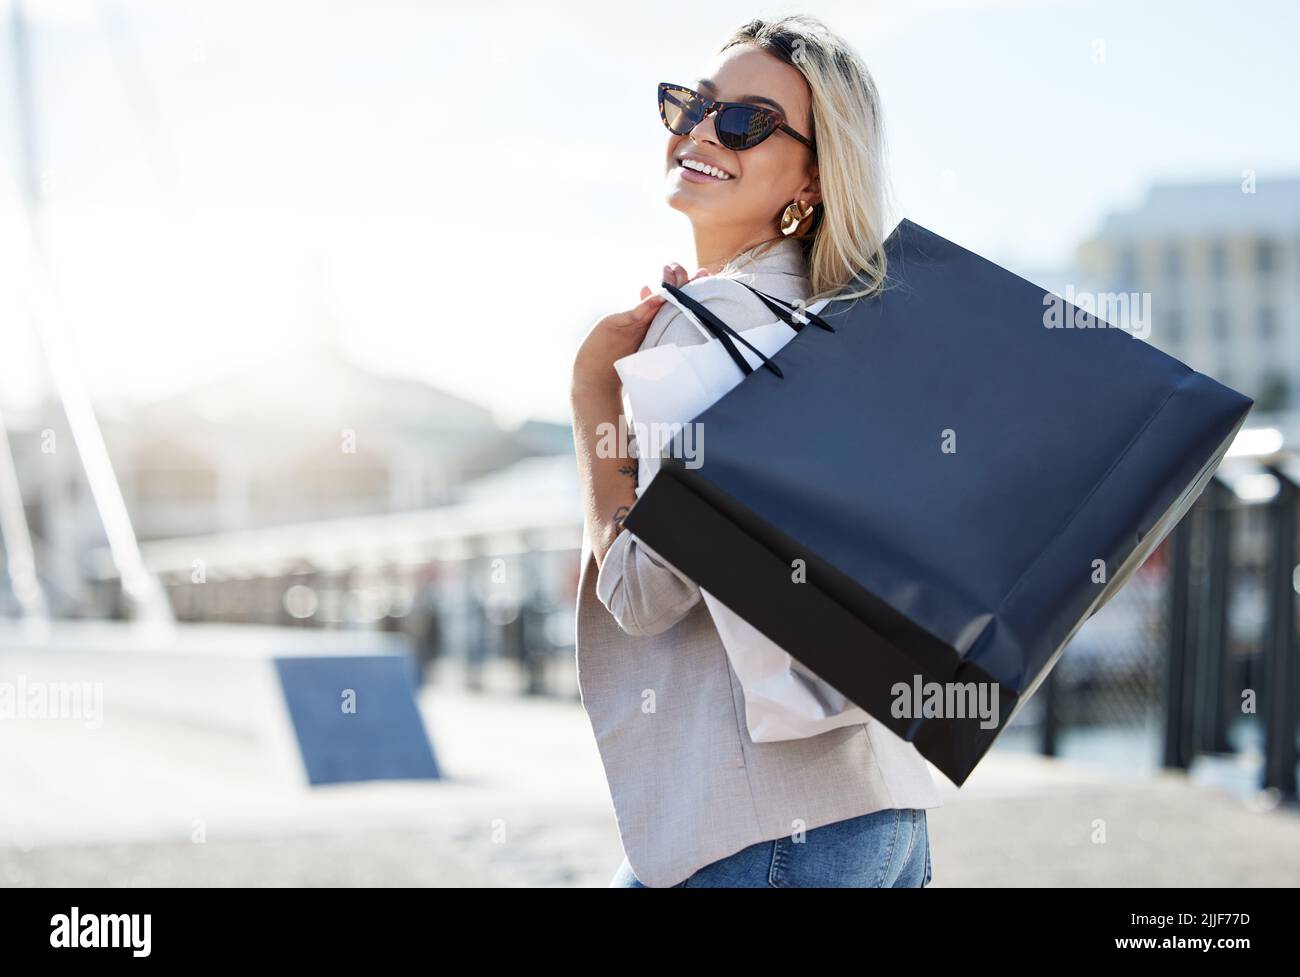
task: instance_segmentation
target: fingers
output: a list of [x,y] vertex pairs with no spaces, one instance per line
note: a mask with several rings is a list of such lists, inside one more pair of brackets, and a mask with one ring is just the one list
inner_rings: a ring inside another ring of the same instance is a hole
[[636,308],[634,311],[640,310],[639,314],[647,318],[652,318],[659,308],[666,300],[661,296],[652,294],[647,296]]
[[626,312],[618,313],[608,317],[608,321],[613,325],[624,328],[637,326],[648,325],[665,300],[661,296],[650,294],[648,286],[643,286],[642,290],[643,298],[639,304]]
[[689,282],[710,274],[706,268],[699,268],[693,275],[688,273],[683,266],[677,263],[671,263],[663,266],[663,280],[679,288]]
[[680,287],[687,283],[691,277],[681,265],[677,263],[671,263],[664,266],[664,280],[672,284],[676,287]]
[[[666,299],[662,296],[654,293],[651,286],[643,285],[639,292],[641,303],[626,312],[613,314],[601,320],[617,328],[630,328],[648,325]],[[671,263],[663,266],[663,281],[670,283],[675,287],[680,287],[691,281],[709,275],[708,269],[700,268],[692,276],[679,263]]]

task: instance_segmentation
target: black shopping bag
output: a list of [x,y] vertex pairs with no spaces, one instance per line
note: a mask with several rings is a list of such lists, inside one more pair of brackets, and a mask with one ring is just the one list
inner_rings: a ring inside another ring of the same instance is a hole
[[771,359],[777,369],[758,369],[698,418],[692,454],[681,451],[682,434],[668,447],[661,469],[631,509],[624,524],[672,564],[927,757],[959,786],[1047,673],[1083,620],[1106,602],[1176,524],[1208,481],[1253,402],[1129,334],[909,221],[902,222],[887,243],[889,286],[873,299],[832,301],[819,314],[833,329],[803,329]]

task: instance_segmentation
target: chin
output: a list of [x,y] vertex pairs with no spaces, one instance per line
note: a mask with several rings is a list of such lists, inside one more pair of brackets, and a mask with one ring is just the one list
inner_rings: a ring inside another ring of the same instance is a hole
[[665,195],[665,201],[670,208],[689,216],[696,210],[694,202],[684,198],[685,196],[679,191],[671,191]]
[[665,200],[669,207],[691,218],[705,215],[708,210],[696,196],[691,193],[689,187],[675,187],[669,189],[665,196]]

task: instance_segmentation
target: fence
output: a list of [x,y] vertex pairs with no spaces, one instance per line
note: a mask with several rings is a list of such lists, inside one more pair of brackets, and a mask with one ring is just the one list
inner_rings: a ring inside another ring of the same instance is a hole
[[[1003,739],[1051,755],[1118,758],[1136,767],[1188,769],[1199,756],[1223,757],[1258,748],[1263,758],[1258,786],[1276,790],[1283,800],[1296,800],[1297,728],[1300,723],[1300,666],[1297,662],[1296,599],[1298,584],[1296,533],[1299,492],[1295,475],[1280,468],[1228,470],[1225,466],[1175,530],[1112,600],[1081,627],[1050,676],[1013,722]],[[517,614],[485,617],[484,656],[514,659],[523,670],[522,692],[576,696],[572,681],[571,610],[552,599],[545,605],[519,608]]]
[[1162,767],[1186,770],[1201,756],[1226,756],[1259,746],[1263,756],[1258,786],[1277,791],[1282,800],[1296,800],[1297,728],[1300,723],[1296,629],[1298,488],[1293,474],[1281,468],[1229,471],[1214,480],[1183,521],[1128,585],[1082,627],[1038,695],[1028,704],[1016,724],[1035,730],[1038,748],[1046,755],[1059,755],[1062,738],[1092,732],[1099,738],[1127,734],[1130,748],[1148,737]]

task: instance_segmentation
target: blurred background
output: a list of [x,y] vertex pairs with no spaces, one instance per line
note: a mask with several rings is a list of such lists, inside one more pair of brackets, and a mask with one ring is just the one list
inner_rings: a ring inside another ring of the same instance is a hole
[[[688,225],[662,202],[665,134],[650,97],[657,81],[689,81],[740,22],[795,11],[740,3],[639,5],[0,0],[0,871],[0,885],[606,885],[622,855],[598,753],[577,696],[573,636],[581,521],[567,400],[571,355],[597,317],[632,304],[666,261],[693,262]],[[1300,880],[1300,816],[1297,812],[1297,485],[1300,481],[1300,127],[1299,7],[1277,3],[855,2],[803,8],[852,40],[872,67],[884,101],[895,219],[904,215],[1062,295],[1123,296],[1147,340],[1258,401],[1221,474],[1173,536],[1072,642],[1059,666],[966,786],[930,815],[936,885],[1293,885]]]

